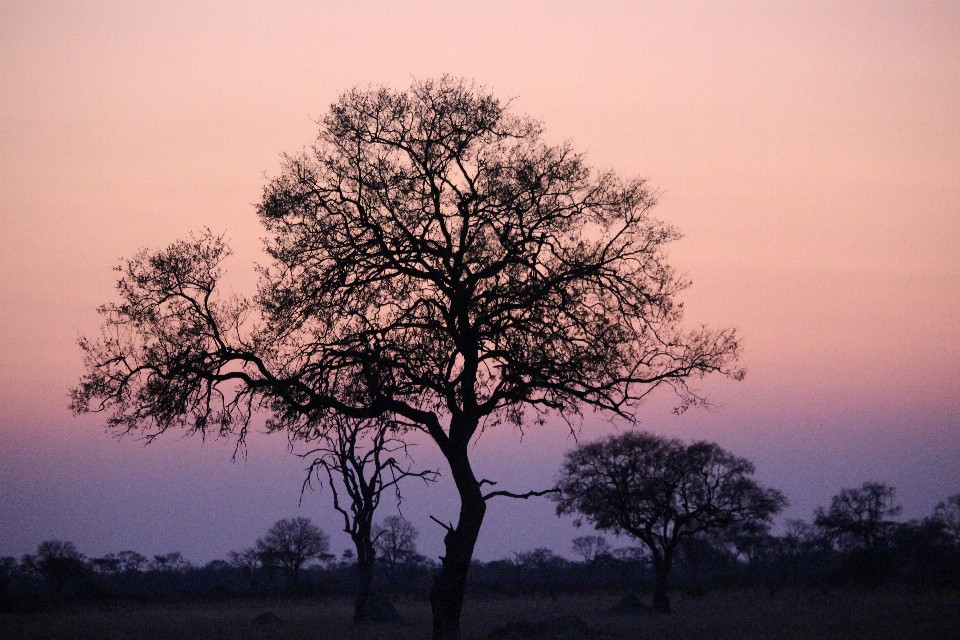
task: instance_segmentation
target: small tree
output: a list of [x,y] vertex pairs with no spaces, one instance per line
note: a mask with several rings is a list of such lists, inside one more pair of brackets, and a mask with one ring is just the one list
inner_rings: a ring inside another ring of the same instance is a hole
[[590,536],[581,536],[573,539],[572,544],[573,551],[579,556],[583,558],[585,564],[589,564],[593,562],[600,556],[606,555],[610,553],[610,547],[606,539],[602,536],[588,535]]
[[779,491],[762,487],[750,477],[755,469],[749,461],[733,456],[714,443],[696,442],[691,445],[646,433],[629,432],[582,445],[566,454],[556,497],[558,515],[576,514],[590,522],[598,530],[629,534],[644,543],[650,550],[655,573],[653,608],[658,611],[669,612],[668,579],[677,550],[684,540],[705,532],[722,530],[744,522],[767,522],[787,505],[787,501]]
[[557,555],[550,549],[543,547],[539,547],[531,551],[525,552],[514,552],[513,562],[516,567],[518,587],[534,588],[549,595],[553,601],[557,599],[557,577],[567,561]]
[[960,494],[954,494],[938,504],[929,520],[936,527],[940,530],[941,534],[948,543],[955,546],[960,546]]
[[265,568],[261,554],[254,548],[249,548],[238,552],[232,550],[229,554],[230,563],[239,570],[248,581],[250,588],[253,593],[258,593],[262,584]]
[[141,572],[148,564],[148,559],[141,554],[131,550],[126,550],[116,554],[121,563],[121,570],[125,572]]
[[393,582],[397,582],[397,577],[403,569],[415,564],[423,558],[417,554],[416,540],[419,535],[418,530],[408,521],[404,518],[399,516],[389,516],[379,525],[375,527],[374,536],[374,543],[380,560],[389,579]]
[[[306,486],[314,475],[323,471],[332,494],[334,508],[343,516],[345,532],[349,534],[356,548],[356,558],[359,581],[355,602],[354,620],[358,622],[371,619],[372,613],[368,607],[372,593],[374,567],[379,537],[398,532],[392,529],[375,531],[373,523],[374,515],[384,492],[394,492],[397,502],[401,502],[400,481],[409,478],[419,478],[425,482],[434,481],[438,474],[434,470],[414,471],[409,465],[403,466],[397,456],[407,456],[408,446],[402,438],[406,428],[402,423],[383,417],[366,420],[357,420],[334,415],[326,429],[305,437],[318,446],[304,455],[315,457],[308,471]],[[343,501],[341,491],[349,499]],[[416,532],[407,524],[415,538]]]
[[102,575],[114,575],[120,572],[123,568],[123,564],[120,558],[114,554],[109,554],[100,558],[91,558],[88,563],[91,569],[95,572]]
[[886,546],[896,524],[891,518],[899,514],[901,507],[895,504],[895,488],[887,484],[876,482],[866,482],[860,488],[844,489],[832,498],[829,508],[825,510],[821,507],[816,510],[814,523],[823,533],[824,537],[832,542],[841,551],[861,550],[876,551]]
[[326,556],[329,548],[329,540],[327,534],[311,522],[309,518],[298,517],[293,519],[283,519],[276,522],[264,537],[257,540],[256,549],[264,563],[280,567],[286,572],[294,586],[299,584],[301,570],[308,561]]
[[181,552],[170,552],[170,553],[159,555],[155,555],[153,561],[150,566],[155,571],[163,573],[181,573],[191,568],[192,564],[184,558]]

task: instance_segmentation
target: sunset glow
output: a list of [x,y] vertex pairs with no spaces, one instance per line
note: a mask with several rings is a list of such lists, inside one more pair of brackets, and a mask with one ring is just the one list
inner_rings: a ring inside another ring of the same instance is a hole
[[[92,556],[132,548],[150,554],[176,550],[203,562],[247,545],[277,519],[307,514],[332,534],[336,551],[349,544],[324,492],[299,494],[307,461],[290,454],[283,436],[255,435],[235,463],[234,444],[168,435],[149,445],[104,434],[105,415],[71,416],[66,393],[83,372],[76,337],[98,332],[97,306],[115,298],[115,266],[144,247],[158,248],[205,227],[226,234],[234,249],[225,286],[247,295],[255,292],[262,230],[253,211],[267,178],[278,173],[281,155],[311,144],[325,108],[350,86],[382,83],[398,88],[445,73],[471,78],[545,125],[551,141],[568,140],[597,167],[645,177],[662,196],[655,213],[685,234],[670,250],[671,262],[694,282],[684,296],[688,325],[737,326],[744,341],[744,382],[708,378],[700,385],[717,407],[674,416],[669,392],[653,398],[639,416],[642,427],[663,435],[710,440],[756,462],[758,478],[788,495],[788,517],[806,518],[840,488],[876,479],[897,486],[908,519],[960,489],[960,5],[954,3],[648,3],[644,2],[460,3],[5,4],[0,7],[0,489],[0,555],[21,555],[49,537],[67,539]],[[554,481],[563,453],[575,443],[567,426],[558,421],[520,432],[508,426],[486,431],[475,446],[480,472],[515,491],[544,488]],[[566,555],[576,530],[545,501],[491,503],[477,555],[485,560],[541,545]],[[420,529],[423,553],[438,555],[443,532],[427,519],[455,517],[451,480],[444,476],[434,488],[412,487],[402,509]],[[625,427],[588,413],[577,436],[587,440]],[[426,445],[413,449],[418,462],[443,469],[439,455]]]

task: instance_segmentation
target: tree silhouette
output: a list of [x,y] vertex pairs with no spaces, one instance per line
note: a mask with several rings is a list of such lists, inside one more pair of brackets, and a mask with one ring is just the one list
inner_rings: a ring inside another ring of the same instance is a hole
[[417,553],[416,540],[419,536],[419,532],[409,521],[399,516],[389,516],[379,525],[375,527],[375,544],[381,563],[385,569],[388,579],[395,583],[401,570],[423,560]]
[[170,552],[170,553],[159,555],[155,555],[153,561],[149,566],[155,571],[166,573],[176,573],[185,571],[191,567],[191,563],[184,558],[181,552]]
[[121,570],[125,572],[138,572],[143,570],[148,564],[148,559],[144,556],[131,550],[126,550],[116,554],[121,563]]
[[281,567],[288,575],[293,585],[298,586],[302,567],[310,560],[325,557],[329,548],[329,540],[327,535],[307,518],[299,517],[292,519],[282,519],[273,524],[265,536],[257,540],[255,547],[264,564]]
[[606,539],[602,536],[594,536],[582,536],[574,538],[572,542],[572,550],[579,556],[583,558],[585,564],[590,564],[595,561],[598,557],[610,554],[610,548]]
[[264,558],[255,546],[241,551],[231,551],[228,555],[231,564],[239,570],[247,581],[251,590],[255,594],[259,592],[262,584],[266,567],[264,563]]
[[663,384],[679,394],[679,410],[703,402],[687,381],[714,371],[740,378],[734,330],[681,329],[682,307],[674,297],[688,285],[666,262],[665,248],[679,233],[650,215],[657,198],[643,181],[595,171],[570,146],[545,143],[539,122],[510,114],[508,105],[468,81],[448,77],[418,82],[400,93],[386,88],[355,89],[342,95],[323,119],[316,143],[302,153],[286,156],[281,174],[269,182],[258,208],[271,258],[255,299],[220,299],[215,290],[228,249],[223,239],[209,232],[127,261],[118,288],[122,302],[100,308],[106,319],[101,339],[81,341],[87,371],[72,395],[73,411],[108,410],[110,427],[152,437],[170,428],[235,435],[242,442],[253,413],[262,406],[273,412],[269,426],[305,440],[334,427],[333,415],[365,420],[389,414],[428,434],[444,456],[461,500],[458,522],[447,525],[446,550],[431,594],[435,638],[457,638],[467,573],[490,497],[528,497],[538,493],[484,492],[469,458],[469,444],[480,429],[505,421],[528,426],[554,413],[573,420],[585,409],[607,411],[632,419],[637,403]]
[[650,550],[655,573],[653,608],[658,611],[669,612],[668,578],[677,550],[683,542],[703,533],[721,530],[749,522],[766,522],[787,505],[786,499],[779,491],[762,487],[750,477],[755,470],[749,461],[733,456],[714,443],[696,442],[691,445],[646,433],[629,432],[579,446],[566,454],[556,497],[558,514],[575,514],[586,519],[598,530],[629,534],[644,543]]
[[22,559],[22,564],[42,577],[45,581],[58,596],[66,593],[74,583],[83,578],[87,570],[86,559],[76,548],[72,542],[57,540],[48,540],[39,544],[35,555],[25,554]]
[[[344,531],[349,534],[356,548],[357,569],[359,578],[354,617],[357,622],[371,619],[372,613],[369,609],[378,538],[382,533],[374,530],[373,519],[384,492],[393,491],[399,504],[401,498],[399,485],[402,480],[409,478],[419,478],[427,482],[435,480],[437,473],[433,471],[415,471],[397,461],[397,454],[406,455],[407,445],[402,438],[405,428],[384,416],[374,419],[358,420],[339,415],[332,417],[316,435],[309,439],[319,446],[303,455],[314,456],[305,485],[309,483],[314,474],[323,470],[333,497],[333,505],[344,519]],[[345,493],[349,501],[341,499],[341,492]]]
[[954,494],[943,501],[937,504],[930,520],[942,533],[942,534],[950,544],[960,547],[960,494]]
[[876,482],[865,482],[860,488],[843,489],[832,498],[829,508],[825,510],[821,507],[816,509],[814,523],[824,534],[824,536],[844,552],[854,549],[877,550],[887,544],[895,524],[890,518],[899,514],[901,508],[894,504],[896,489],[888,484]]

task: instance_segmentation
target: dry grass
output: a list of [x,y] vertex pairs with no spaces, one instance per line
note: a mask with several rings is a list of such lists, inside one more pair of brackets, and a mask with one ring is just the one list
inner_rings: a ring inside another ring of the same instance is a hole
[[[508,622],[577,615],[591,627],[593,638],[614,640],[668,638],[672,640],[785,639],[960,639],[960,593],[914,594],[888,592],[869,593],[833,592],[790,593],[771,598],[758,592],[740,591],[694,599],[675,598],[675,613],[669,616],[623,616],[606,613],[618,599],[600,596],[521,599],[476,599],[468,601],[463,619],[463,636],[468,640],[487,638],[491,630]],[[214,640],[419,640],[430,637],[429,603],[403,599],[396,604],[408,622],[404,625],[352,625],[350,603],[345,600],[329,600],[318,603],[247,603],[131,606],[108,609],[90,607],[47,613],[0,615],[0,639],[5,640],[181,640],[207,639]],[[252,625],[255,615],[270,610],[284,622],[260,627]]]

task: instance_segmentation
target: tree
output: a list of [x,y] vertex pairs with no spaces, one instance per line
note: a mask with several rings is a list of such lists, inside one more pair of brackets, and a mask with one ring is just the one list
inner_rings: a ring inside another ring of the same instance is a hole
[[228,556],[232,565],[239,569],[248,582],[251,590],[255,594],[259,592],[263,580],[265,567],[262,556],[258,551],[256,547],[245,549],[239,552],[235,551],[229,552]]
[[184,558],[181,552],[170,552],[170,553],[159,555],[155,555],[153,561],[150,566],[152,570],[164,573],[181,573],[191,568],[192,564]]
[[100,558],[91,558],[88,563],[91,569],[96,573],[104,575],[114,575],[118,573],[122,570],[123,564],[122,560],[114,554],[109,554]]
[[779,491],[762,487],[751,477],[755,469],[749,461],[732,455],[713,443],[697,442],[689,445],[648,433],[628,432],[579,446],[566,454],[558,485],[559,493],[554,496],[558,515],[573,514],[590,522],[597,530],[629,535],[643,542],[650,549],[655,575],[653,608],[658,611],[669,612],[668,579],[677,550],[683,541],[706,532],[719,531],[748,522],[767,522],[787,505],[787,501]]
[[293,519],[282,519],[273,524],[265,536],[257,540],[255,547],[264,564],[278,566],[285,570],[294,586],[298,585],[302,567],[310,560],[326,556],[329,548],[329,539],[325,532],[311,522],[309,518],[298,517]]
[[555,602],[557,598],[557,577],[566,562],[563,558],[559,557],[550,549],[543,547],[539,547],[531,551],[525,552],[514,552],[513,562],[517,570],[516,586],[528,591],[532,588],[545,593],[550,596]]
[[823,533],[825,537],[843,551],[858,549],[875,551],[885,546],[896,523],[889,519],[898,514],[902,508],[895,504],[895,488],[884,483],[874,482],[865,482],[861,487],[842,490],[832,498],[828,509],[816,508],[814,523]]
[[602,536],[591,536],[581,536],[573,539],[572,544],[572,548],[577,555],[583,558],[585,564],[590,564],[599,557],[610,554],[610,548],[606,539]]
[[402,568],[415,564],[424,559],[417,554],[416,540],[420,534],[417,530],[409,521],[399,516],[389,516],[379,525],[375,528],[374,537],[376,550],[389,578],[394,581]]
[[24,555],[22,565],[34,571],[41,576],[48,585],[58,594],[64,594],[72,584],[84,577],[87,571],[86,558],[76,548],[72,541],[50,540],[40,543],[34,555]]
[[[415,471],[400,464],[394,454],[407,452],[407,444],[401,439],[405,427],[385,417],[361,420],[336,415],[311,440],[320,444],[305,456],[315,456],[308,473],[306,485],[316,472],[324,471],[332,494],[334,507],[344,519],[344,531],[349,534],[356,548],[357,569],[359,578],[354,617],[357,622],[371,619],[373,612],[369,610],[378,538],[391,531],[374,531],[373,519],[383,493],[390,490],[394,491],[398,504],[401,499],[399,485],[402,480],[409,478],[419,478],[427,482],[435,480],[437,473],[433,471]],[[349,499],[349,503],[341,500],[341,490]]]
[[137,572],[141,571],[147,566],[148,560],[145,556],[131,550],[127,550],[116,554],[121,563],[121,569],[125,572]]
[[215,291],[229,247],[210,231],[153,253],[144,250],[121,268],[120,302],[101,307],[106,322],[100,340],[81,339],[86,373],[71,395],[74,412],[110,411],[109,426],[154,437],[170,428],[243,437],[257,408],[271,410],[270,427],[301,440],[335,427],[334,415],[366,420],[390,414],[427,433],[444,456],[461,500],[458,522],[446,525],[445,554],[431,594],[435,638],[457,638],[467,573],[489,500],[496,496],[529,497],[543,492],[482,491],[487,480],[475,476],[468,449],[478,430],[504,421],[530,426],[554,412],[571,421],[584,410],[603,410],[632,420],[637,404],[661,385],[679,394],[679,410],[704,402],[687,381],[715,371],[741,378],[735,363],[739,348],[734,330],[682,329],[682,306],[675,299],[688,283],[667,264],[665,247],[680,234],[651,215],[657,196],[641,181],[594,170],[568,144],[547,144],[539,122],[510,114],[507,105],[468,81],[448,77],[419,82],[402,92],[377,87],[347,91],[329,110],[313,147],[285,158],[281,174],[269,182],[258,207],[271,259],[255,299],[221,299]]
[[960,494],[954,494],[938,504],[929,520],[936,528],[940,530],[942,535],[949,545],[960,547]]

